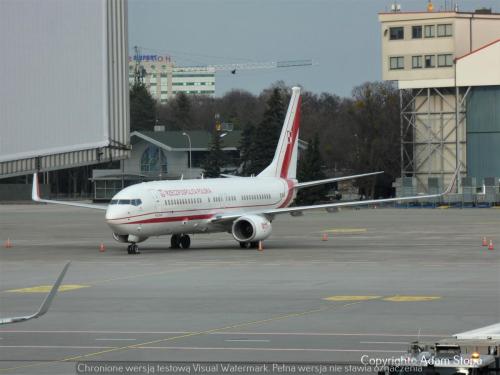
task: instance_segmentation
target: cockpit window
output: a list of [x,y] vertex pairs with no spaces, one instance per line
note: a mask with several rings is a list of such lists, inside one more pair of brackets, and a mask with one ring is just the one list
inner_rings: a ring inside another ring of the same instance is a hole
[[142,204],[142,200],[140,199],[124,199],[116,200],[118,199],[114,199],[110,201],[110,205],[131,205],[138,206]]
[[132,201],[131,199],[131,204],[135,206],[138,206],[142,204],[142,203],[141,199],[133,199]]

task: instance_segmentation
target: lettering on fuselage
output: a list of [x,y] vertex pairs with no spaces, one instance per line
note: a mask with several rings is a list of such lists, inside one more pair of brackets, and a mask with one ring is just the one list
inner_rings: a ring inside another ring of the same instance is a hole
[[181,189],[169,190],[159,189],[157,190],[161,197],[182,196],[190,195],[203,194],[211,194],[212,190],[209,188],[194,188],[190,189]]

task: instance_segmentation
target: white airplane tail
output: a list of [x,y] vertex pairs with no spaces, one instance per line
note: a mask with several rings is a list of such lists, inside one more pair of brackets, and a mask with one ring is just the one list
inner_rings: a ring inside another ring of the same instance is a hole
[[262,171],[258,176],[261,177],[277,177],[295,179],[296,175],[298,151],[298,140],[300,117],[300,106],[301,102],[300,91],[300,87],[293,87],[291,99],[289,105],[281,133],[275,154],[271,164]]

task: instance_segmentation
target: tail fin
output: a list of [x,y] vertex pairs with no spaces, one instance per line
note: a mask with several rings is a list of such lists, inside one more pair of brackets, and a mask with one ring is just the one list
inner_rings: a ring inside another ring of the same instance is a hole
[[270,165],[263,170],[258,176],[261,177],[277,177],[295,179],[297,166],[298,140],[300,117],[300,108],[301,102],[300,91],[300,87],[292,87],[292,94],[282,130],[274,157]]

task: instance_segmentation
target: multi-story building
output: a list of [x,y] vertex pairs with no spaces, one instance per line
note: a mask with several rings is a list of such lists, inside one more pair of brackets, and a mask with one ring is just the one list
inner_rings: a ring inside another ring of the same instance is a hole
[[438,188],[449,181],[456,168],[461,165],[462,177],[474,177],[480,185],[484,177],[500,175],[500,117],[491,124],[491,132],[499,136],[495,156],[481,152],[481,144],[477,142],[467,142],[479,135],[480,117],[489,113],[491,118],[496,118],[496,112],[500,106],[500,79],[496,75],[487,73],[498,70],[498,56],[494,42],[500,38],[500,14],[483,9],[475,12],[443,11],[434,12],[430,9],[426,12],[402,12],[380,13],[382,53],[382,75],[384,80],[397,81],[401,97],[401,177],[413,177],[411,184],[419,191],[427,191],[432,184]]
[[144,83],[153,97],[161,103],[165,103],[176,94],[182,92],[188,95],[208,95],[213,96],[215,93],[215,68],[211,67],[176,67],[169,56],[153,55],[137,55],[129,58],[129,83],[133,84],[135,77],[136,66],[137,64]]

